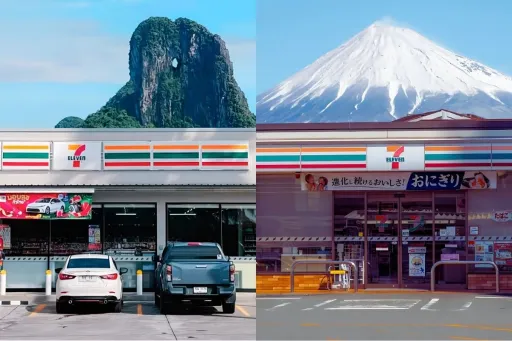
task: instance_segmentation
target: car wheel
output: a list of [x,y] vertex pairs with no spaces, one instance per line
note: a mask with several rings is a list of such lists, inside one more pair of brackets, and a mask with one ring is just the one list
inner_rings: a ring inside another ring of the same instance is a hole
[[113,307],[113,312],[116,313],[121,313],[122,311],[123,302],[121,301],[117,302],[116,302]]
[[171,303],[165,301],[164,294],[160,294],[159,297],[159,309],[161,314],[165,315],[169,314],[171,309],[170,305]]
[[50,215],[50,207],[46,207],[45,212],[46,215]]
[[58,314],[62,314],[69,313],[70,310],[68,306],[62,303],[56,303],[56,313]]
[[157,306],[159,306],[159,301],[160,303],[159,298],[159,297],[156,291],[154,294],[154,300],[155,306],[159,307]]
[[223,303],[222,305],[223,313],[228,314],[234,314],[235,312],[235,303]]

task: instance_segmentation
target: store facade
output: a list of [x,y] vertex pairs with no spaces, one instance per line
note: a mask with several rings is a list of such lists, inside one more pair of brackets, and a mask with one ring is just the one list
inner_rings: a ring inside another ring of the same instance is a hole
[[[444,120],[437,119],[387,123],[258,125],[257,130],[257,198],[260,222],[257,232],[257,288],[263,291],[281,291],[288,287],[291,264],[296,260],[327,259],[352,261],[358,265],[360,288],[430,288],[431,266],[439,260],[493,260],[500,266],[502,289],[512,289],[508,279],[512,279],[512,195],[512,180],[508,173],[512,168],[512,122],[464,119]],[[436,271],[436,288],[479,289],[492,289],[494,285],[493,269],[485,265],[472,266],[441,266]],[[299,290],[325,288],[327,266],[310,264],[297,266],[296,286]]]
[[1,141],[2,154],[0,176],[0,239],[6,258],[3,265],[7,273],[7,289],[43,289],[45,281],[45,270],[60,268],[68,255],[83,252],[111,254],[119,266],[128,267],[129,273],[125,277],[125,288],[134,289],[136,285],[136,270],[142,270],[145,290],[152,290],[153,255],[161,253],[167,241],[207,241],[218,242],[233,260],[237,270],[236,281],[240,289],[255,290],[255,233],[256,228],[255,167],[255,133],[253,129],[97,129],[87,130],[60,129],[29,131],[3,131]]

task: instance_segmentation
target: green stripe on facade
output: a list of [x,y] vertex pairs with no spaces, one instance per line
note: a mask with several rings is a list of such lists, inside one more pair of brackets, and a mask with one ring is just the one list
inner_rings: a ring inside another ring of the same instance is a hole
[[124,160],[143,159],[150,159],[152,154],[144,152],[139,153],[135,152],[136,153],[105,153],[104,157],[108,160]]
[[191,153],[185,152],[172,153],[166,152],[154,152],[153,154],[153,158],[156,159],[199,159],[199,153],[197,152],[189,152]]
[[426,154],[425,156],[425,160],[428,161],[437,161],[460,160],[491,160],[491,154],[489,153],[477,153],[473,154]]
[[30,152],[26,153],[12,152],[5,152],[1,155],[3,155],[3,159],[49,159],[49,153]]
[[256,161],[259,162],[299,162],[300,160],[300,156],[298,155],[257,155],[256,157]]
[[344,154],[332,155],[325,155],[319,154],[321,155],[302,155],[302,161],[309,162],[332,161],[366,161],[366,155],[362,154],[363,155],[352,155],[348,154],[342,155]]
[[248,152],[203,152],[202,154],[202,158],[207,159],[241,159],[248,158]]

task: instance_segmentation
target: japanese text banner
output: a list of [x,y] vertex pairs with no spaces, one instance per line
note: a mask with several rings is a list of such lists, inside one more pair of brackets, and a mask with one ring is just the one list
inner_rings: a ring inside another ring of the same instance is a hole
[[344,173],[332,174],[334,173],[321,174],[305,173],[301,175],[301,189],[308,191],[356,190],[463,190],[496,189],[497,177],[496,172],[488,171],[448,172],[423,172],[371,173]]

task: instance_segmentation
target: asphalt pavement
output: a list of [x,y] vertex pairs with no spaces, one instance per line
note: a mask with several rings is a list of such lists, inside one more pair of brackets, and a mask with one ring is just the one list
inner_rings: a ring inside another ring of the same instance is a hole
[[179,314],[167,315],[161,315],[152,302],[145,299],[138,300],[134,297],[126,302],[122,313],[110,313],[98,306],[80,309],[72,314],[56,314],[54,298],[38,296],[27,305],[0,306],[0,340],[164,340],[256,340],[256,302],[254,293],[237,293],[237,305],[235,314],[222,314],[222,307],[205,307],[186,310]]
[[463,293],[438,294],[434,293],[423,293],[419,294],[367,294],[300,296],[257,296],[257,340],[446,340],[501,340],[512,339],[512,297]]

